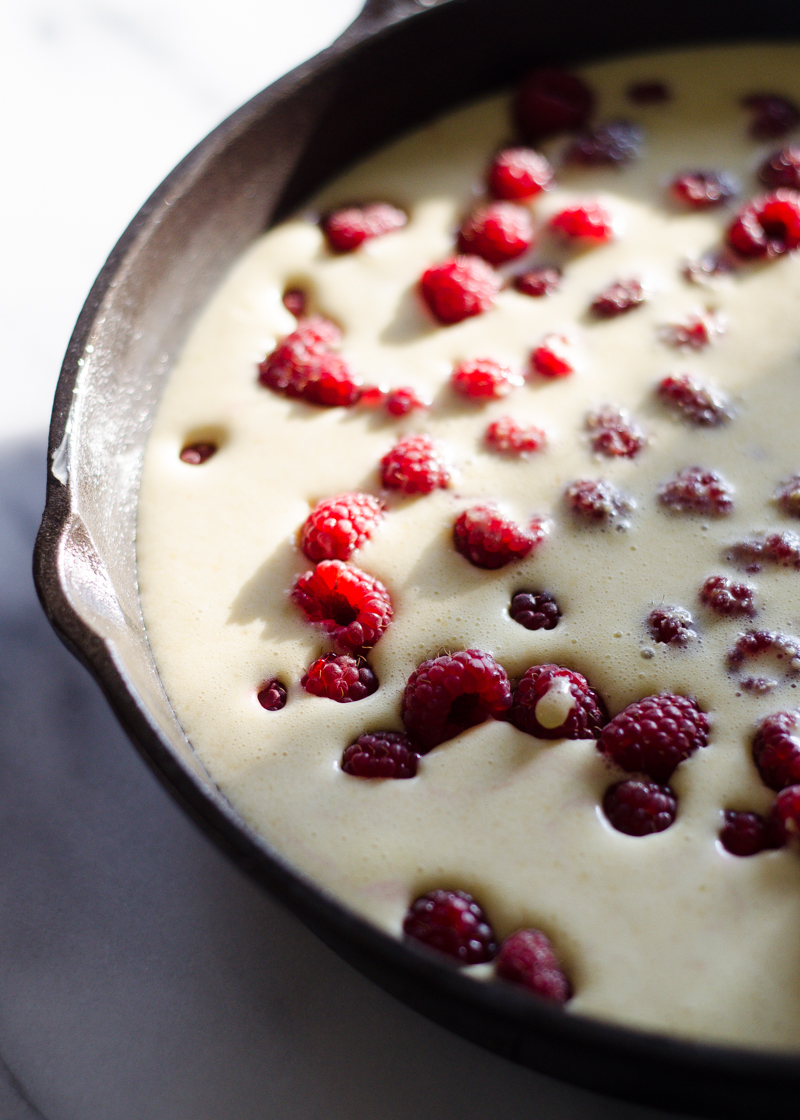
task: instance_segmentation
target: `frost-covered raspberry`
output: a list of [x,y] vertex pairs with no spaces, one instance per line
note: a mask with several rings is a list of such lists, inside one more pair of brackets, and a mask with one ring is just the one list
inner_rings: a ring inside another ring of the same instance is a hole
[[733,544],[727,552],[726,557],[729,561],[751,572],[758,571],[764,563],[800,571],[800,536],[790,530],[779,533],[766,534]]
[[750,812],[726,810],[724,814],[724,823],[719,833],[719,840],[723,848],[731,854],[741,857],[751,856],[774,846],[773,839],[767,821],[758,814]]
[[518,88],[513,107],[513,115],[521,134],[526,140],[534,142],[542,138],[582,127],[590,117],[594,106],[594,95],[587,85],[576,75],[556,68],[544,68],[532,72],[523,79]]
[[547,438],[544,430],[534,425],[520,423],[508,416],[499,418],[488,425],[484,436],[487,446],[496,452],[507,455],[522,456],[538,451],[545,446]]
[[553,170],[547,159],[540,153],[528,148],[518,147],[503,150],[495,158],[490,166],[487,177],[487,181],[490,192],[495,198],[510,201],[524,201],[549,188],[553,180]]
[[272,678],[260,686],[257,693],[257,698],[261,706],[268,711],[276,711],[280,710],[285,706],[287,697],[287,691],[284,685],[276,678]]
[[606,792],[603,799],[603,810],[608,820],[616,830],[631,836],[644,836],[665,830],[674,822],[677,808],[677,799],[670,787],[641,779],[630,779],[611,786]]
[[678,764],[686,759],[698,749],[707,746],[709,726],[708,718],[695,701],[687,697],[667,693],[645,698],[630,705],[611,720],[602,731],[597,748],[612,761],[628,772],[645,774],[661,784],[668,781]]
[[554,596],[546,591],[519,591],[512,598],[509,610],[509,615],[513,620],[527,629],[533,631],[541,629],[551,630],[556,627],[561,616],[561,612]]
[[610,458],[618,457],[633,458],[643,449],[648,440],[643,431],[626,410],[607,405],[589,414],[586,421],[586,427],[590,434],[591,447],[595,454]]
[[597,738],[608,717],[602,699],[581,674],[553,664],[532,665],[522,677],[514,691],[513,703],[508,715],[509,721],[521,731],[541,739],[582,739]]
[[623,527],[634,507],[634,503],[609,482],[602,479],[577,480],[569,484],[565,491],[565,499],[569,509],[578,517],[588,522],[608,525],[616,523]]
[[538,929],[522,929],[513,933],[502,942],[495,961],[496,975],[554,1003],[563,1004],[569,1000],[572,994],[571,986],[546,935]]
[[556,334],[548,334],[542,341],[531,353],[530,362],[532,372],[549,379],[558,379],[571,375],[575,370],[575,358],[570,342],[565,336]]
[[642,281],[636,278],[615,282],[601,292],[592,302],[591,309],[596,316],[603,318],[612,318],[629,311],[643,304],[649,298]]
[[730,402],[724,393],[717,389],[704,383],[693,374],[686,373],[666,376],[657,384],[657,396],[674,411],[682,419],[691,424],[707,427],[718,426],[728,421],[731,416]]
[[718,575],[707,578],[700,589],[700,599],[703,604],[716,613],[728,617],[753,616],[756,612],[754,599],[755,589],[750,585],[733,581],[724,576]]
[[322,560],[315,569],[298,577],[291,594],[292,599],[303,611],[308,619],[319,626],[330,635],[338,649],[342,651],[356,651],[372,647],[384,633],[392,618],[393,610],[388,592],[381,582],[359,569],[340,560]]
[[418,391],[411,387],[399,387],[386,392],[383,402],[387,411],[391,416],[398,417],[406,415],[412,411],[417,410],[424,411],[430,407],[430,401],[421,395]]
[[451,377],[451,385],[459,394],[472,400],[483,401],[503,398],[523,384],[523,379],[508,367],[491,358],[477,358],[462,362],[455,369]]
[[612,216],[602,204],[595,202],[587,202],[582,204],[568,207],[556,214],[550,221],[551,228],[571,239],[580,239],[601,243],[611,240],[614,236],[614,226]]
[[779,792],[770,809],[768,820],[768,827],[773,846],[780,847],[792,842],[797,842],[800,837],[800,784],[787,787]]
[[759,172],[759,179],[772,189],[787,188],[794,190],[800,189],[800,146],[792,145],[772,153],[761,166]]
[[680,471],[663,485],[658,492],[658,497],[661,504],[674,511],[684,513],[695,513],[718,516],[728,515],[734,510],[733,489],[717,472],[699,467],[688,467]]
[[346,560],[369,539],[385,513],[383,503],[372,495],[353,492],[322,500],[311,512],[301,528],[299,540],[301,550],[312,561],[331,559]]
[[438,488],[446,488],[450,483],[450,470],[443,452],[439,445],[426,435],[411,435],[400,440],[382,459],[380,463],[382,485],[389,489],[399,490],[406,494],[427,494]]
[[618,166],[637,158],[640,154],[643,138],[642,130],[632,122],[620,120],[599,124],[575,137],[567,149],[565,156],[567,162],[587,166],[611,165]]
[[342,253],[353,251],[365,241],[397,230],[406,225],[407,217],[403,211],[386,203],[379,202],[361,207],[350,207],[338,210],[329,215],[323,222],[323,230],[330,246],[334,251]]
[[364,778],[408,779],[417,774],[418,757],[407,735],[399,732],[377,731],[362,734],[350,745],[344,751],[341,762],[341,768],[345,773]]
[[783,512],[790,516],[800,518],[800,475],[795,475],[780,483],[773,496],[773,500],[779,505]]
[[374,693],[378,687],[378,681],[372,669],[363,661],[348,655],[339,655],[329,654],[315,660],[301,679],[301,686],[312,695],[330,699],[340,703],[347,703],[359,701]]
[[754,199],[740,210],[727,232],[727,243],[742,256],[749,258],[770,258],[792,251],[800,246],[800,193],[782,188],[774,192]]
[[408,732],[420,753],[426,753],[439,744],[453,738],[465,730],[492,718],[503,718],[511,704],[511,688],[506,672],[488,653],[473,649],[438,657],[423,663],[410,676],[404,692],[401,715]]
[[800,122],[800,110],[795,103],[780,95],[768,93],[756,93],[742,97],[742,105],[753,113],[750,126],[750,134],[756,139],[774,139],[785,135]]
[[560,269],[554,266],[540,266],[519,274],[514,279],[514,289],[533,298],[540,298],[552,294],[561,286],[562,274]]
[[720,313],[711,309],[705,309],[704,311],[692,314],[681,322],[666,325],[660,329],[659,334],[661,341],[673,347],[699,350],[703,349],[724,333],[726,326],[725,317]]
[[683,172],[674,179],[670,185],[670,192],[677,201],[693,209],[705,209],[723,205],[738,192],[738,185],[733,177],[724,172],[696,170]]
[[453,324],[488,311],[493,305],[501,286],[501,279],[491,266],[479,256],[461,254],[425,271],[420,281],[421,293],[432,315],[442,324]]
[[525,253],[534,244],[534,231],[530,212],[525,208],[510,202],[499,201],[476,209],[465,221],[461,227],[458,239],[458,249],[460,253],[479,256],[493,265],[500,265]]
[[353,374],[345,360],[331,348],[340,340],[340,333],[334,324],[320,317],[313,317],[299,323],[297,329],[285,338],[259,365],[259,381],[264,387],[287,397],[326,407],[349,407],[359,399],[362,381]]
[[439,888],[415,900],[409,909],[403,923],[403,932],[408,937],[446,954],[462,965],[483,963],[493,959],[498,949],[495,935],[483,910],[470,894],[460,890],[449,890]]
[[652,639],[659,644],[667,644],[675,648],[685,647],[691,640],[697,636],[692,624],[692,618],[689,612],[681,608],[675,607],[658,607],[651,611],[647,619],[648,631]]
[[454,521],[453,538],[456,550],[476,567],[488,570],[498,569],[514,561],[522,560],[547,537],[547,524],[541,519],[533,519],[529,529],[524,529],[515,522],[505,517],[493,505],[478,505],[463,511]]
[[779,791],[787,786],[800,784],[800,714],[796,711],[782,711],[767,716],[760,724],[753,741],[752,750],[754,762],[765,785],[772,790]]

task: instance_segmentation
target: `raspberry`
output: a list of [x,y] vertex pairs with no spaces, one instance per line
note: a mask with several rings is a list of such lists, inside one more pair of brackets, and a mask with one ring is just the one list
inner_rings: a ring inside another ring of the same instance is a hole
[[540,629],[551,630],[556,627],[561,616],[561,612],[553,595],[548,592],[534,592],[522,591],[515,594],[512,599],[509,610],[510,617],[516,622],[528,630],[534,631]]
[[522,560],[545,539],[547,532],[546,524],[540,519],[533,519],[529,530],[524,529],[514,522],[504,517],[492,505],[478,505],[465,510],[456,518],[453,531],[454,544],[457,551],[476,567],[487,570],[496,570],[516,560]]
[[433,316],[442,324],[453,324],[490,310],[501,285],[499,276],[481,257],[461,254],[425,271],[420,281],[422,295]]
[[626,91],[626,96],[633,102],[637,104],[658,104],[671,100],[672,95],[668,86],[660,80],[649,80],[633,83]]
[[596,454],[611,458],[616,457],[634,458],[646,444],[647,440],[643,432],[626,411],[609,405],[591,413],[587,416],[586,426],[591,435],[591,447]]
[[754,762],[765,785],[776,792],[788,786],[800,784],[800,715],[795,711],[790,712],[782,711],[770,715],[763,719],[753,740],[752,751]]
[[483,910],[470,894],[460,890],[449,890],[439,888],[415,900],[407,912],[403,925],[404,935],[446,954],[462,965],[471,965],[490,961],[498,951],[495,935]]
[[660,381],[656,391],[661,400],[672,408],[683,420],[694,425],[707,427],[718,426],[731,418],[731,412],[728,398],[720,391],[704,384],[692,374],[685,373],[666,376]]
[[420,753],[426,753],[441,743],[453,738],[465,730],[490,718],[503,718],[511,703],[511,687],[505,671],[488,653],[473,649],[438,657],[423,663],[410,676],[404,692],[401,715],[406,728]]
[[794,190],[800,189],[800,147],[792,145],[772,153],[761,166],[759,172],[759,177],[769,188],[788,188]]
[[309,515],[301,528],[299,542],[301,550],[312,561],[331,559],[346,560],[369,539],[384,515],[384,504],[371,495],[360,493],[347,493],[320,501]]
[[773,843],[769,846],[781,847],[800,837],[800,786],[795,785],[787,787],[779,792],[771,807],[768,819],[768,830]]
[[[728,654],[728,666],[733,670],[740,668],[746,660],[768,655],[772,655],[776,661],[786,661],[785,670],[786,676],[793,677],[800,674],[800,642],[797,638],[768,631],[749,630],[741,634]],[[775,686],[775,682],[766,680],[743,682],[741,686],[755,692],[768,692]]]
[[514,283],[515,290],[534,298],[540,298],[551,294],[560,287],[562,276],[561,270],[554,266],[541,266],[515,276]]
[[677,808],[677,800],[670,787],[641,779],[629,779],[608,788],[603,799],[603,812],[615,830],[631,836],[645,836],[665,830],[674,822]]
[[715,339],[723,334],[726,326],[724,316],[710,309],[703,312],[691,315],[681,323],[664,325],[659,332],[661,340],[666,344],[677,348],[681,347],[697,350],[703,349]]
[[753,112],[749,133],[756,139],[771,139],[784,136],[800,122],[800,111],[794,103],[779,95],[758,93],[742,97],[742,105]]
[[405,734],[391,731],[377,731],[360,735],[357,740],[345,749],[341,762],[341,769],[351,775],[364,778],[408,779],[417,774],[418,755],[414,752],[411,742]]
[[633,508],[633,502],[618,491],[612,484],[604,479],[596,480],[578,480],[570,484],[565,491],[565,498],[569,507],[574,514],[588,521],[610,524],[616,522],[624,526],[627,518]]
[[540,739],[580,739],[597,738],[608,717],[602,700],[581,674],[553,664],[533,665],[525,673],[514,690],[513,703],[508,715],[509,721],[521,731]]
[[566,151],[565,161],[587,166],[607,165],[618,166],[636,158],[640,155],[643,136],[642,130],[636,125],[628,121],[613,121],[593,127],[575,138]]
[[441,449],[430,437],[423,435],[403,437],[380,461],[382,484],[389,489],[399,490],[407,494],[427,494],[438,488],[446,488],[450,483],[450,472]]
[[724,172],[706,171],[688,171],[682,173],[671,182],[669,190],[675,200],[694,209],[705,209],[722,205],[728,202],[738,192],[738,185],[733,177]]
[[677,648],[685,647],[691,639],[697,636],[692,624],[692,619],[690,613],[682,608],[670,607],[660,607],[652,610],[648,616],[647,622],[649,634],[654,641],[661,644],[667,644]]
[[648,296],[640,280],[634,278],[626,281],[618,281],[612,284],[597,296],[591,304],[591,309],[598,317],[611,318],[634,309],[647,301]]
[[677,512],[706,514],[718,516],[729,515],[733,509],[733,489],[718,473],[700,467],[689,467],[682,470],[664,484],[657,493],[661,504]]
[[487,179],[489,189],[494,198],[511,201],[520,201],[529,199],[551,186],[553,179],[553,170],[547,159],[539,153],[529,148],[518,147],[503,150],[496,156],[489,169]]
[[397,417],[403,416],[414,410],[427,410],[430,406],[430,402],[424,398],[414,389],[410,387],[401,387],[396,389],[388,391],[385,396],[384,401],[387,412],[391,415]]
[[408,218],[404,212],[386,203],[375,203],[362,207],[350,207],[333,212],[323,221],[323,229],[331,249],[340,253],[352,252],[366,240],[392,232],[405,226]]
[[540,450],[546,444],[546,433],[541,429],[533,425],[523,425],[508,416],[497,419],[488,425],[484,437],[487,445],[493,450],[502,454],[521,456]]
[[542,932],[536,929],[522,929],[513,933],[502,942],[495,961],[496,975],[554,1003],[563,1004],[569,1000],[572,994],[571,986],[562,969],[549,940]]
[[727,243],[741,255],[748,258],[772,258],[800,247],[800,193],[781,188],[774,192],[754,199],[740,210],[727,232]]
[[330,699],[340,703],[347,703],[359,701],[374,693],[378,687],[378,680],[371,668],[362,660],[358,660],[351,656],[328,654],[315,660],[301,679],[301,686],[308,692],[313,695]]
[[216,453],[218,449],[216,444],[209,442],[196,442],[183,448],[180,453],[179,460],[191,465],[200,465],[205,462]]
[[751,586],[743,583],[736,583],[723,576],[719,575],[707,578],[700,589],[700,599],[703,604],[716,613],[727,617],[752,616],[756,613],[754,602],[755,589]]
[[678,765],[698,749],[707,746],[709,724],[708,717],[698,706],[695,701],[681,695],[659,694],[631,704],[609,722],[602,731],[597,748],[612,761],[628,772],[645,774],[659,783],[666,783]]
[[800,570],[800,537],[792,532],[770,534],[735,543],[728,551],[725,558],[750,572],[760,571],[762,563],[770,563],[781,567]]
[[531,367],[533,371],[541,376],[551,379],[555,379],[567,376],[574,372],[575,368],[569,340],[563,335],[550,334],[546,336],[540,345],[533,350],[531,356]]
[[772,499],[780,506],[784,513],[790,516],[800,518],[800,475],[795,475],[780,483]]
[[298,577],[291,594],[292,599],[304,612],[309,620],[318,625],[330,635],[338,649],[344,651],[356,651],[372,647],[384,633],[393,615],[391,600],[385,587],[378,580],[357,568],[338,560],[322,560],[315,569]]
[[555,68],[543,68],[530,73],[521,82],[514,101],[513,112],[517,126],[525,139],[533,141],[562,132],[581,128],[591,115],[594,105],[594,95],[587,85],[575,75]]
[[682,270],[682,275],[687,282],[706,287],[712,287],[717,286],[719,279],[735,271],[738,263],[731,250],[724,249],[711,252],[696,260],[686,262]]
[[376,409],[385,405],[388,397],[388,390],[380,385],[363,385],[361,391],[358,402],[359,406],[363,408]]
[[333,324],[319,316],[299,322],[297,329],[285,338],[259,365],[259,381],[261,385],[287,397],[326,407],[349,406],[357,401],[360,394],[361,380],[353,375],[349,367],[342,357],[331,350],[331,346],[339,341],[340,333]]
[[460,253],[475,255],[494,265],[502,264],[519,256],[528,250],[534,243],[533,224],[528,210],[511,202],[499,201],[477,209],[463,222],[458,239],[458,249]]
[[751,856],[773,846],[771,834],[766,821],[757,813],[726,810],[724,814],[724,824],[719,834],[719,840],[723,848],[731,854],[741,857]]
[[504,398],[515,388],[523,385],[523,379],[512,372],[509,368],[490,358],[478,358],[463,362],[455,369],[451,377],[451,386],[463,396],[473,400],[483,401]]
[[282,302],[287,310],[298,319],[302,318],[305,314],[307,303],[307,298],[306,294],[302,289],[296,288],[292,288],[284,291],[282,298]]
[[285,687],[276,677],[261,685],[257,693],[257,698],[261,706],[268,711],[276,711],[280,710],[285,706],[287,697],[287,691]]
[[607,209],[599,203],[589,202],[566,208],[555,215],[550,221],[550,226],[570,239],[584,239],[601,243],[612,239],[614,235],[613,219]]

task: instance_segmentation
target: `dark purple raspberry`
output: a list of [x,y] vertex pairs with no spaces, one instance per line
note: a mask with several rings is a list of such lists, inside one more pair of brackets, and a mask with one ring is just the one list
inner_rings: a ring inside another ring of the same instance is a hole
[[553,170],[547,159],[538,152],[528,148],[517,147],[504,150],[497,155],[489,168],[487,179],[490,192],[495,198],[510,201],[524,201],[549,188],[553,180]]
[[568,147],[565,156],[566,162],[589,166],[605,165],[618,166],[637,158],[640,154],[643,140],[643,132],[638,126],[628,121],[612,121],[596,126],[577,136]]
[[629,86],[625,93],[628,99],[637,104],[647,105],[652,104],[659,104],[671,100],[672,96],[671,89],[661,80],[645,80],[636,82]]
[[415,776],[417,772],[418,756],[414,751],[408,736],[402,733],[387,731],[378,731],[361,734],[356,741],[346,748],[342,756],[341,769],[348,774],[363,778],[407,779]]
[[345,493],[319,502],[306,519],[300,531],[299,545],[304,554],[313,561],[332,559],[346,560],[369,539],[385,513],[383,503],[371,495],[360,493]]
[[704,384],[692,374],[670,375],[662,379],[657,386],[657,393],[660,399],[677,413],[680,418],[691,424],[708,427],[717,426],[728,421],[731,416],[730,404],[727,397],[720,391]]
[[634,458],[646,446],[647,438],[643,431],[626,410],[607,405],[589,414],[586,423],[587,430],[591,433],[590,441],[592,449],[596,454],[609,458],[619,457]]
[[565,489],[565,498],[568,506],[575,515],[589,522],[608,525],[615,523],[624,526],[633,508],[633,502],[622,494],[607,480],[576,480]]
[[727,232],[728,245],[745,258],[771,258],[789,252],[800,247],[800,193],[781,188],[772,193],[755,198],[740,210]]
[[717,614],[727,617],[752,617],[756,612],[754,600],[755,589],[748,584],[734,582],[724,576],[718,575],[707,578],[700,589],[700,599],[702,603]]
[[681,608],[673,607],[660,607],[652,610],[648,616],[648,631],[652,639],[657,643],[670,645],[676,648],[685,647],[691,640],[697,636],[692,624],[692,618],[689,612]]
[[522,929],[513,933],[502,942],[495,961],[496,975],[554,1003],[564,1004],[571,998],[572,992],[571,986],[561,967],[550,942],[544,933],[536,929]]
[[365,241],[397,230],[406,225],[407,218],[404,212],[386,203],[379,202],[362,207],[350,207],[336,211],[325,219],[322,227],[331,249],[340,253],[352,252]]
[[180,459],[185,463],[192,465],[200,465],[205,462],[216,453],[218,449],[216,444],[211,442],[196,442],[183,448],[180,453]]
[[401,491],[406,494],[427,494],[438,488],[446,488],[450,483],[450,472],[444,455],[439,445],[426,435],[411,435],[402,439],[380,460],[381,482],[387,488]]
[[768,819],[768,828],[773,842],[770,846],[781,847],[794,841],[796,843],[800,837],[800,785],[788,786],[779,792],[771,807]]
[[708,171],[688,171],[682,173],[674,179],[670,185],[670,192],[677,201],[695,209],[705,209],[723,205],[737,193],[738,185],[732,177],[724,172]]
[[594,95],[587,85],[576,75],[554,68],[544,68],[532,72],[523,79],[518,88],[513,107],[514,118],[522,137],[531,142],[566,131],[574,130],[583,126],[591,115],[594,105]]
[[407,912],[403,925],[403,932],[408,937],[448,955],[462,965],[474,965],[492,960],[498,951],[495,935],[483,910],[471,895],[463,891],[438,888],[415,900]]
[[421,277],[420,288],[423,298],[432,315],[442,324],[453,324],[488,311],[493,305],[501,284],[500,277],[486,261],[476,255],[459,255],[426,270]]
[[[785,662],[784,669],[786,677],[794,677],[800,674],[800,640],[791,636],[768,631],[749,630],[739,636],[728,654],[728,666],[733,670],[740,668],[747,660],[771,655],[776,661]],[[769,691],[775,682],[768,681],[769,689],[751,689],[755,691]]]
[[340,703],[347,703],[359,701],[374,693],[378,687],[378,680],[371,668],[362,660],[358,660],[352,656],[328,654],[315,660],[301,679],[301,686],[312,695],[327,698]]
[[280,710],[285,706],[287,697],[287,691],[285,687],[276,677],[261,685],[257,693],[257,698],[260,704],[265,710],[273,712]]
[[790,132],[800,121],[800,111],[795,104],[784,97],[776,94],[757,93],[748,95],[742,98],[742,105],[753,112],[750,127],[750,133],[752,137],[759,140],[780,138]]
[[307,306],[307,295],[302,289],[296,288],[291,288],[284,291],[282,298],[282,302],[287,310],[298,319],[302,318],[305,315]]
[[611,786],[606,792],[603,799],[603,811],[614,829],[631,836],[644,836],[665,830],[674,822],[677,808],[677,798],[669,787],[637,778],[624,781]]
[[783,512],[793,517],[800,518],[800,475],[795,475],[780,483],[773,496],[773,500],[779,505]]
[[597,739],[608,718],[602,699],[581,674],[553,664],[532,665],[522,677],[514,692],[513,703],[508,715],[509,721],[521,731],[541,739]]
[[488,653],[473,649],[442,656],[425,662],[411,674],[404,692],[401,714],[404,723],[417,749],[425,754],[439,744],[453,738],[465,730],[492,718],[503,718],[511,705],[511,687],[505,671]]
[[761,166],[759,172],[759,179],[772,189],[785,188],[793,190],[800,190],[800,147],[792,145],[772,153]]
[[724,815],[724,823],[719,834],[719,840],[723,848],[733,855],[740,857],[752,856],[775,845],[766,820],[756,813],[730,810],[725,810]]
[[314,569],[298,577],[291,594],[292,600],[302,609],[309,621],[318,625],[330,635],[338,650],[346,652],[363,650],[374,646],[389,625],[393,614],[392,604],[387,590],[381,582],[356,567],[339,560],[323,560]]
[[522,560],[547,537],[548,528],[542,519],[533,519],[528,530],[500,514],[492,505],[479,505],[463,511],[454,521],[453,538],[455,549],[476,567],[487,570],[496,570],[514,561]]
[[796,570],[800,570],[800,536],[790,530],[785,532],[768,534],[733,544],[727,552],[726,559],[750,572],[758,572],[763,564],[773,564],[777,566]]
[[644,774],[662,784],[667,782],[678,765],[698,749],[707,746],[709,719],[695,701],[683,696],[667,694],[660,694],[632,703],[609,722],[601,733],[597,747],[607,758],[628,772]]
[[599,318],[612,318],[629,311],[643,304],[648,297],[644,287],[639,279],[634,278],[623,281],[616,281],[597,296],[591,304],[591,309]]
[[530,249],[534,242],[534,231],[530,212],[524,207],[511,202],[500,201],[478,208],[463,223],[459,233],[457,246],[459,253],[476,255],[496,266],[516,258]]
[[516,290],[531,297],[540,298],[551,294],[560,288],[562,277],[561,270],[554,266],[541,266],[517,275],[514,279],[514,286]]
[[767,787],[777,792],[788,786],[800,784],[800,715],[795,711],[782,711],[767,716],[761,723],[754,738],[752,748],[753,758],[762,780]]
[[509,610],[510,617],[525,628],[532,631],[543,629],[551,630],[556,627],[561,616],[561,612],[553,595],[547,591],[537,592],[522,591],[516,593],[512,598]]
[[659,489],[658,496],[660,503],[671,510],[682,513],[695,513],[707,515],[722,516],[730,514],[733,510],[733,489],[721,476],[714,471],[698,467],[688,467],[679,472]]

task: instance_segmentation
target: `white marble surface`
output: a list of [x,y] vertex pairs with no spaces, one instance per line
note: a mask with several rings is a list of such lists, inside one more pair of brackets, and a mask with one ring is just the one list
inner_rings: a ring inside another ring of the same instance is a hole
[[539,1116],[557,1120],[667,1120],[663,1114],[620,1105],[551,1081],[476,1049],[401,1006],[350,969],[218,854],[158,786],[125,740],[88,675],[60,646],[37,607],[29,573],[30,552],[42,504],[45,432],[55,380],[73,322],[109,249],[143,200],[187,150],[241,101],[334,38],[357,12],[359,0],[226,0],[207,7],[190,0],[5,0],[0,5],[0,88],[4,165],[0,181],[3,221],[0,315],[4,406],[0,418],[0,1120],[374,1120],[482,1120],[487,1116]]

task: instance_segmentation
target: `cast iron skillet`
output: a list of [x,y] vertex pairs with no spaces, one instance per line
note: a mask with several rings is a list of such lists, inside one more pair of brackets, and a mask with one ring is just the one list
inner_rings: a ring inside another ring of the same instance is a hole
[[348,912],[299,874],[240,820],[197,761],[166,699],[151,656],[139,609],[134,542],[137,495],[144,446],[163,384],[199,308],[238,253],[269,225],[351,161],[404,130],[480,92],[509,84],[528,67],[686,43],[800,37],[800,6],[795,1],[710,3],[705,0],[676,0],[659,6],[638,0],[545,3],[527,0],[369,0],[362,15],[331,48],[289,74],[233,114],[183,161],[144,205],[116,246],[89,295],[68,348],[56,394],[50,434],[47,503],[35,550],[35,578],[44,609],[62,639],[96,677],[131,739],[164,783],[209,835],[343,957],[400,998],[444,1025],[516,1061],[586,1087],[640,1102],[715,1117],[744,1117],[780,1109],[796,1115],[800,1093],[800,1058],[703,1045],[637,1032],[563,1013],[504,986],[476,983],[423,951],[400,943]]

